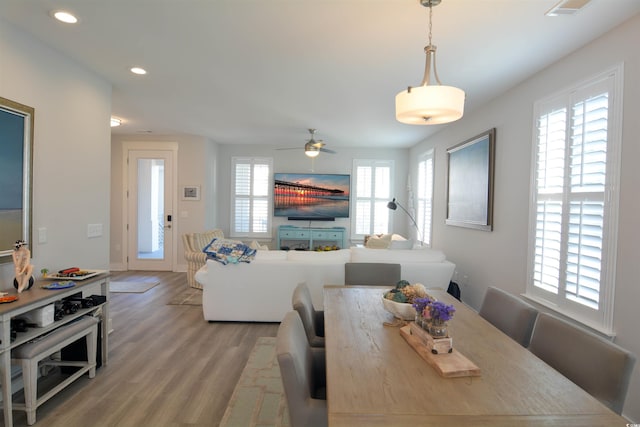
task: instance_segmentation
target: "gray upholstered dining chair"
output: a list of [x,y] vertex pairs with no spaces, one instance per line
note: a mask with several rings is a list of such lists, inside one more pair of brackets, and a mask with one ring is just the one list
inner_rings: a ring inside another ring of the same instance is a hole
[[278,329],[276,341],[276,352],[289,412],[291,427],[304,427],[327,426],[328,422],[326,391],[325,348],[314,348],[309,345],[300,317],[296,311],[290,311],[284,317]]
[[557,317],[546,313],[540,313],[537,319],[529,347],[530,351],[614,411],[621,415],[635,361],[635,357],[628,351],[604,338]]
[[401,265],[392,263],[353,263],[347,262],[345,265],[345,284],[350,285],[371,286],[369,285],[395,286],[401,279]]
[[303,282],[298,284],[294,290],[292,297],[292,303],[293,309],[297,311],[302,321],[309,343],[313,347],[325,347],[324,332],[324,312],[321,310],[316,310],[313,304],[310,292],[307,284]]
[[488,321],[523,346],[528,347],[531,336],[538,313],[536,308],[514,295],[495,287],[489,287],[485,294],[484,299],[479,311],[479,315]]

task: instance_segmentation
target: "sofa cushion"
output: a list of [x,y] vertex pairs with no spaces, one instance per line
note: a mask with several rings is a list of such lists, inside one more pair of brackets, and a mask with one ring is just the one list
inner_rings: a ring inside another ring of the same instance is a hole
[[404,249],[412,249],[414,244],[413,239],[409,239],[407,240],[393,240],[390,242],[389,249],[393,250]]
[[446,259],[443,251],[428,248],[414,249],[382,250],[355,247],[351,249],[351,262],[371,262],[394,263],[409,263],[442,262]]
[[349,249],[339,249],[341,250],[329,251],[288,251],[287,256],[287,260],[292,261],[301,261],[314,263],[316,262],[320,263],[327,262],[348,262],[351,257],[351,253]]
[[267,262],[277,260],[287,260],[287,251],[281,250],[267,250],[269,251],[262,250],[258,250],[255,255],[254,262],[261,262],[265,261]]

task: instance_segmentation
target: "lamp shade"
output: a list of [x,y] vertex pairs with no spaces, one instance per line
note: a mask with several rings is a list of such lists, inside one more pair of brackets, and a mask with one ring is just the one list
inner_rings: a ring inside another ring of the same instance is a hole
[[408,124],[427,125],[447,123],[460,119],[463,115],[464,109],[465,94],[463,90],[452,86],[434,85],[425,85],[404,90],[396,95],[396,119],[401,122]]

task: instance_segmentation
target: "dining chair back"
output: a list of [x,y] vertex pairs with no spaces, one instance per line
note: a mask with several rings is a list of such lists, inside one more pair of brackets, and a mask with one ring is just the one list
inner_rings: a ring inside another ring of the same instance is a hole
[[276,351],[289,413],[291,427],[304,427],[327,426],[328,420],[326,393],[326,383],[325,352],[324,348],[314,348],[309,345],[301,319],[296,311],[290,311],[284,317],[278,329],[276,340]]
[[347,262],[345,265],[345,284],[349,285],[372,286],[370,285],[395,286],[401,279],[401,265],[392,263],[353,263]]
[[540,313],[536,322],[529,349],[537,356],[572,381],[617,413],[621,414],[635,361],[635,357],[628,351],[604,338],[557,317],[546,313]]
[[484,318],[524,347],[528,347],[538,312],[536,308],[519,298],[505,291],[495,287],[489,287],[486,292],[484,299],[479,311],[480,316]]
[[307,337],[309,344],[313,347],[325,347],[324,330],[324,312],[321,310],[316,310],[313,304],[311,295],[308,286],[303,282],[298,284],[294,290],[292,297],[292,303],[293,309],[297,311],[302,321]]

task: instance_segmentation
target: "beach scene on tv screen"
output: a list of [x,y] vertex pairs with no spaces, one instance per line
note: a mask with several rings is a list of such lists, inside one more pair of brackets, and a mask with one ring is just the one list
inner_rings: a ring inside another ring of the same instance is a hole
[[335,174],[313,174],[275,173],[274,178],[274,216],[320,218],[347,218],[349,214],[350,176]]

